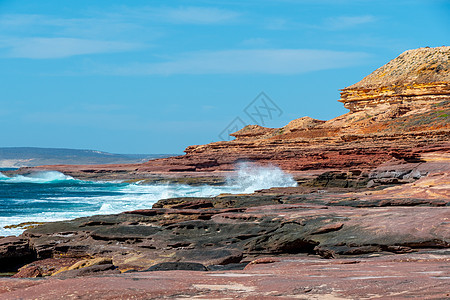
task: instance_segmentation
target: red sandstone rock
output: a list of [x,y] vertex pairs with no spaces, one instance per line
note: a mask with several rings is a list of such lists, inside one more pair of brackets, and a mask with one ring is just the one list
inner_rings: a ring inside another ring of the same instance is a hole
[[18,273],[15,274],[11,277],[16,278],[30,278],[41,277],[42,275],[42,269],[37,266],[28,266],[30,267],[21,268]]
[[295,298],[322,299],[361,299],[365,298],[402,299],[410,298],[445,299],[450,297],[448,286],[449,270],[445,266],[449,264],[449,257],[436,252],[407,254],[365,258],[349,259],[323,260],[307,256],[280,258],[278,262],[267,264],[251,264],[243,271],[227,271],[217,272],[169,271],[130,273],[97,277],[84,277],[62,280],[51,278],[37,281],[4,279],[0,278],[0,298],[5,299],[128,299],[173,298],[223,299],[228,298],[251,299],[291,299]]
[[247,266],[249,265],[256,264],[269,264],[273,263],[278,262],[281,260],[275,257],[262,257],[264,258],[259,258],[250,262]]

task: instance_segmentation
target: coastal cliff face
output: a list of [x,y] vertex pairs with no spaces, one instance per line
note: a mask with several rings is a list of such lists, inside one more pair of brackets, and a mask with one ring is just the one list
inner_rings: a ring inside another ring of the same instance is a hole
[[[421,109],[415,109],[405,105],[392,105],[384,104],[365,111],[349,113],[325,122],[312,122],[307,126],[291,126],[293,122],[282,128],[273,129],[249,126],[233,134],[237,138],[233,141],[213,143],[199,146],[190,146],[185,150],[186,154],[183,158],[185,170],[195,171],[232,170],[234,164],[240,160],[247,160],[276,164],[285,170],[298,171],[351,168],[369,169],[395,158],[407,161],[419,160],[422,154],[439,150],[449,150],[448,138],[450,126],[449,118],[450,108],[450,101],[444,99],[442,102],[422,105]],[[170,170],[183,170],[183,166],[177,163],[176,159],[170,158],[166,160]],[[157,162],[150,161],[141,167],[151,169]]]
[[444,155],[450,151],[450,68],[449,64],[450,46],[449,47],[423,48],[407,51],[372,73],[359,82],[342,90],[341,101],[351,112],[330,120],[324,121],[303,117],[292,121],[282,128],[267,128],[256,125],[250,125],[232,134],[236,140],[190,146],[185,149],[186,155],[148,161],[142,164],[105,165],[89,166],[43,166],[35,168],[22,168],[18,173],[25,173],[45,169],[57,170],[69,175],[83,179],[142,179],[161,174],[179,176],[197,176],[201,173],[210,174],[214,171],[232,171],[237,163],[243,161],[251,161],[263,164],[273,164],[291,172],[319,174],[331,170],[341,170],[367,172],[389,161],[396,163],[423,162],[428,161],[432,152],[435,166],[440,166],[440,171],[449,171],[444,165],[448,158]]
[[354,112],[368,109],[381,104],[405,104],[415,106],[427,103],[436,103],[448,98],[450,94],[450,47],[439,47],[437,48],[421,48],[407,51],[372,73],[359,82],[342,90],[340,102],[344,103],[344,106]]
[[[206,157],[210,156],[210,164],[198,164],[195,168],[213,169],[230,167],[233,161],[246,158],[263,162],[268,161],[279,165],[284,169],[295,171],[329,168],[372,168],[393,158],[408,160],[420,159],[421,153],[431,151],[429,145],[439,145],[448,152],[448,140],[450,125],[450,46],[449,47],[423,48],[407,51],[372,73],[359,82],[342,90],[340,100],[351,112],[328,121],[321,121],[306,117],[295,120],[281,128],[266,128],[254,125],[250,125],[231,135],[237,138],[233,141],[213,143],[200,146],[191,146],[186,149],[186,160],[193,159],[207,161]],[[224,161],[218,154],[214,160],[214,154],[224,153],[228,161]]]

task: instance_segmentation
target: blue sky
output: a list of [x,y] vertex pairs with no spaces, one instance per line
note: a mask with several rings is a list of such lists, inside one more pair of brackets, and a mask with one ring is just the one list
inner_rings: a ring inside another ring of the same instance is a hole
[[220,133],[238,116],[245,124],[253,123],[243,109],[264,91],[283,113],[275,115],[264,124],[269,127],[281,127],[293,119],[305,116],[326,120],[347,112],[338,101],[339,90],[358,81],[375,69],[406,50],[419,47],[450,45],[450,1],[392,1],[347,0],[285,1],[111,1],[14,1],[0,0],[0,147],[23,146],[94,149],[118,153],[180,153],[189,145],[218,141]]

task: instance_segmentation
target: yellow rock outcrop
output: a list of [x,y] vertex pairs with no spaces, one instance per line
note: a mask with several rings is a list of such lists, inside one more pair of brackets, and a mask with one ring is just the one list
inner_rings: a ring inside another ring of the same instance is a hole
[[421,48],[407,51],[402,54],[385,65],[379,68],[359,82],[341,90],[341,97],[340,102],[344,103],[344,106],[354,112],[369,109],[381,104],[406,104],[414,106],[432,102],[437,102],[450,98],[450,47],[444,46],[433,48]]

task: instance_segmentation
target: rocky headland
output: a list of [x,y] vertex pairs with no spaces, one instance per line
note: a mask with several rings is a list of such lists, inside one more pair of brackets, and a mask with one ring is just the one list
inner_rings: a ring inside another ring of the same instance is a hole
[[292,121],[282,128],[267,128],[256,125],[250,125],[232,134],[236,140],[216,142],[205,145],[188,146],[185,150],[185,155],[153,160],[140,164],[90,165],[54,165],[20,169],[17,173],[25,174],[39,170],[56,170],[80,179],[141,179],[158,180],[162,177],[201,177],[222,176],[221,172],[232,172],[237,162],[244,161],[278,165],[284,170],[300,176],[309,174],[316,175],[326,171],[348,171],[352,170],[369,171],[387,162],[402,163],[433,161],[446,161],[449,148],[450,78],[449,64],[450,46],[436,48],[421,48],[407,51],[372,73],[359,82],[342,90],[340,100],[351,112],[327,121],[316,120],[309,117],[303,117]]
[[[23,168],[10,174],[24,174],[41,170],[56,170],[80,179],[99,180],[119,179],[152,182],[170,181],[192,184],[222,184],[224,175],[232,172],[236,163],[243,161],[276,165],[295,176],[298,187],[264,189],[249,195],[221,195],[209,198],[177,198],[160,200],[152,208],[113,215],[95,216],[45,224],[26,230],[21,236],[0,238],[0,272],[14,272],[14,278],[0,279],[0,298],[10,299],[25,298],[97,298],[114,299],[185,298],[194,297],[207,299],[229,297],[260,299],[282,298],[341,299],[422,297],[439,299],[448,298],[450,230],[450,61],[450,47],[410,49],[355,84],[342,90],[340,100],[351,112],[328,121],[323,121],[305,117],[293,121],[281,128],[266,128],[255,125],[247,126],[233,134],[236,140],[188,147],[185,155],[154,160],[139,164],[72,166],[64,165]],[[42,276],[42,280],[16,279]]]

